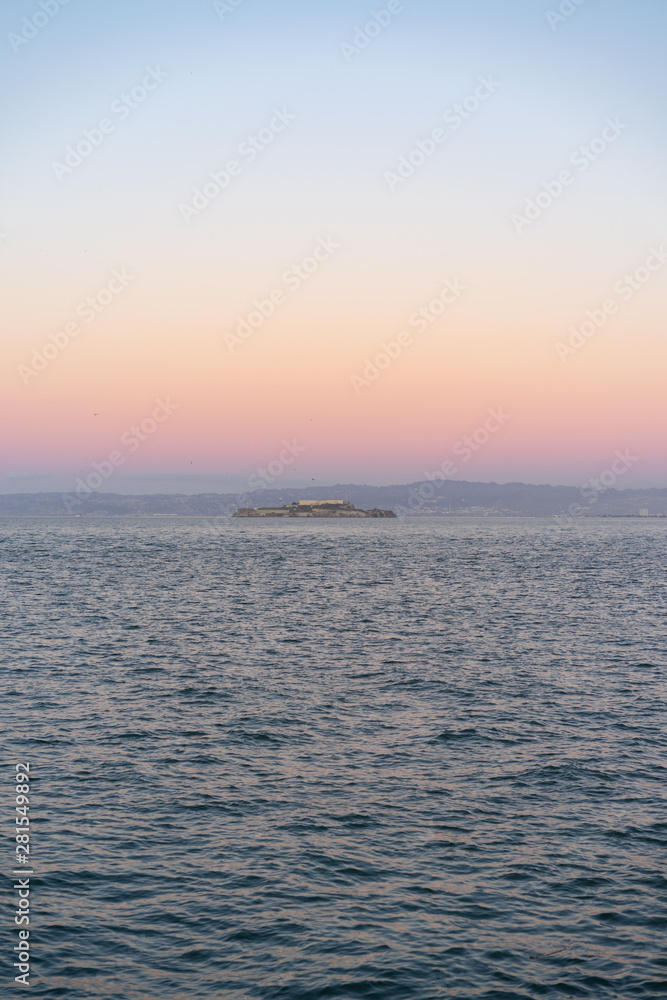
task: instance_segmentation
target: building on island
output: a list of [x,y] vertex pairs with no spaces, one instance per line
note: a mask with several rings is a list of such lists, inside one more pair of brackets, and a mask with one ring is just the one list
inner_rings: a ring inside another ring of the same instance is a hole
[[364,510],[358,509],[347,500],[323,501],[314,500],[302,501],[294,501],[289,506],[277,507],[241,508],[234,513],[232,517],[283,517],[338,518],[344,517],[361,518],[377,517],[384,518],[396,518],[395,512],[380,509]]

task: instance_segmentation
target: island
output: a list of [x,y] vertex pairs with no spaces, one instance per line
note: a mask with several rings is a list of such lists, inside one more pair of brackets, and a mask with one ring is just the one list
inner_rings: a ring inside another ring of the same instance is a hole
[[290,505],[279,507],[240,508],[231,516],[236,517],[286,517],[295,518],[299,517],[320,518],[395,518],[396,514],[390,510],[384,510],[377,508],[369,510],[358,509],[347,500],[337,501],[308,501],[293,501]]

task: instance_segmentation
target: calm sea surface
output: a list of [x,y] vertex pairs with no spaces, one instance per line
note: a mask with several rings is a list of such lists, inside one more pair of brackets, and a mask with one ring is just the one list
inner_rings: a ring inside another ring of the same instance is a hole
[[[1,648],[6,872],[12,868],[13,765],[29,760],[32,774],[31,918],[33,997],[109,1000],[212,998],[235,1000],[478,1000],[551,997],[652,998],[667,995],[667,736],[667,523],[654,520],[586,520],[564,530],[543,519],[460,519],[336,522],[163,519],[8,519],[0,522]],[[3,997],[23,989],[12,982],[14,892],[7,881],[2,929]]]

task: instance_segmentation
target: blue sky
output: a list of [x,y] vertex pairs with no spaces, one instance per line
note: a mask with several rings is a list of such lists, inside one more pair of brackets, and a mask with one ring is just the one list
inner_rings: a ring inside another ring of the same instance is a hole
[[[666,5],[655,0],[552,0],[405,0],[386,15],[388,3],[244,0],[235,5],[165,0],[104,2],[8,0],[0,12],[5,101],[0,241],[8,315],[6,381],[1,384],[9,416],[23,427],[20,469],[14,453],[5,472],[66,479],[101,453],[132,412],[163,389],[179,393],[192,416],[189,433],[224,444],[198,456],[198,476],[243,476],[274,453],[270,431],[247,434],[245,467],[237,455],[230,411],[214,411],[215,386],[205,380],[198,392],[194,371],[218,369],[220,392],[238,411],[254,383],[268,417],[288,436],[303,428],[290,403],[302,391],[306,415],[314,381],[327,405],[309,471],[347,481],[360,473],[329,425],[341,407],[356,406],[369,459],[368,480],[417,479],[488,406],[507,400],[520,417],[480,460],[475,473],[482,477],[576,482],[595,473],[616,446],[645,446],[647,460],[635,475],[649,485],[667,485],[656,427],[663,415],[657,405],[633,419],[627,379],[638,399],[654,398],[653,372],[665,351],[660,314],[665,279],[659,274],[603,342],[589,345],[585,358],[562,369],[553,344],[666,234],[664,97]],[[344,248],[300,311],[245,365],[216,355],[220,337],[306,248],[327,232],[337,234]],[[442,334],[362,400],[348,399],[350,375],[444,278],[456,274],[475,289],[461,314],[458,346],[451,352]],[[121,264],[137,271],[136,290],[108,323],[109,335],[73,348],[28,391],[15,374],[26,355],[71,314],[81,297]],[[184,225],[179,209],[279,108],[295,119],[191,226]],[[526,234],[517,239],[511,218],[611,121],[623,122],[623,133]],[[498,88],[405,184],[390,192],[386,177],[482,80],[497,80]],[[417,399],[452,395],[457,384],[476,407],[432,408],[387,433],[399,442],[395,462],[375,429]],[[76,402],[84,413],[112,384],[117,400],[110,423],[75,443]],[[143,452],[132,474],[188,476],[181,442],[171,449]],[[57,177],[53,165],[106,117],[114,128],[70,175]],[[151,69],[164,79],[122,119],[111,110]],[[56,459],[46,431],[62,411],[59,434],[74,450]],[[378,20],[385,22],[363,50],[350,54],[356,31]],[[535,451],[536,420],[548,450]],[[417,458],[410,458],[411,440],[425,441]],[[566,421],[559,418],[564,398],[572,403]],[[322,369],[336,371],[340,393]],[[289,381],[296,364],[301,374],[297,388]]]

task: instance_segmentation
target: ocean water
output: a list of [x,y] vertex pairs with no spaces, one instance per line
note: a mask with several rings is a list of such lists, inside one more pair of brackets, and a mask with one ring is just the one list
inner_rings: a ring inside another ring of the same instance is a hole
[[[667,995],[667,755],[665,699],[667,668],[667,523],[654,520],[586,520],[562,529],[543,519],[473,519],[283,522],[162,518],[0,521],[1,652],[6,841],[11,869],[14,764],[28,760],[31,770],[31,894],[32,996],[84,1000],[219,998],[234,1000],[508,1000],[545,997],[652,998]],[[12,996],[13,894],[8,881],[2,926],[3,996]]]

